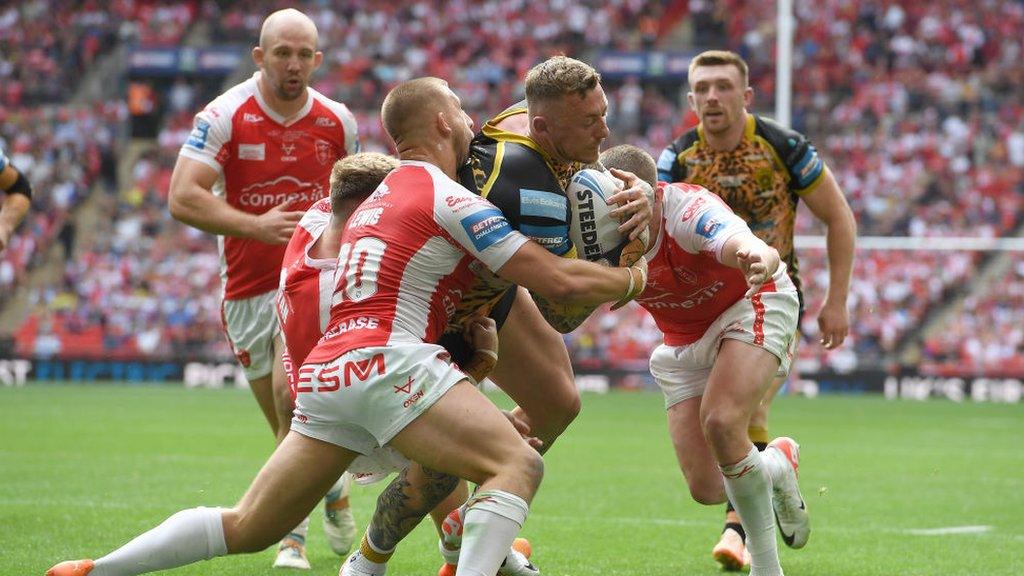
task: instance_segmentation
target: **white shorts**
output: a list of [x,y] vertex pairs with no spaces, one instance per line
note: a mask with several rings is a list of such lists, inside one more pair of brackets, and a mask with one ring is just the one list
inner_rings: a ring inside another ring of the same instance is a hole
[[303,365],[299,371],[296,404],[291,429],[307,436],[344,447],[364,455],[371,455],[376,448],[386,445],[392,438],[442,397],[453,385],[469,378],[447,359],[448,355],[442,347],[432,344],[397,344],[384,347],[370,347],[353,350],[328,363]]
[[222,321],[229,342],[236,357],[243,368],[246,378],[250,381],[271,375],[273,363],[273,342],[281,331],[275,308],[276,290],[243,299],[222,301]]
[[767,350],[780,360],[777,376],[785,376],[789,371],[795,340],[799,310],[798,298],[795,291],[760,293],[763,310],[759,318],[751,299],[745,298],[738,301],[720,315],[699,340],[690,344],[678,346],[659,345],[653,352],[650,359],[650,371],[666,398],[666,409],[680,402],[703,394],[720,346],[721,340],[727,338],[743,341]]

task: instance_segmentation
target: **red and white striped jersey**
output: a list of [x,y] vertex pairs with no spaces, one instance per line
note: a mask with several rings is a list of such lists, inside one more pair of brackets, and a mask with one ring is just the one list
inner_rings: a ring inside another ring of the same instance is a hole
[[328,197],[311,206],[299,223],[286,249],[280,274],[280,289],[277,297],[276,308],[286,347],[286,367],[289,373],[289,379],[293,381],[299,367],[327,329],[330,318],[331,299],[333,295],[337,258],[318,259],[310,256],[309,251],[320,238],[330,224],[332,215],[331,201]]
[[407,343],[436,342],[481,265],[493,271],[502,267],[528,239],[513,230],[501,212],[487,200],[468,191],[432,164],[415,161],[403,161],[400,167],[390,173],[370,197],[350,215],[343,234],[328,331],[305,360],[306,364],[330,361],[355,348]]
[[[659,182],[657,194],[662,195],[662,220],[659,235],[648,254],[648,278],[645,291],[635,300],[651,313],[668,346],[678,346],[692,343],[700,339],[707,329],[725,310],[744,297],[748,287],[741,270],[721,264],[722,250],[729,237],[741,232],[749,232],[748,226],[718,196],[699,186],[682,183],[668,184]],[[764,284],[759,293],[795,289],[786,274],[785,266],[781,265],[772,280]]]
[[[219,177],[212,190],[234,208],[252,214],[261,214],[281,204],[289,210],[306,210],[315,202],[329,194],[329,179],[334,161],[359,150],[355,118],[345,105],[331,100],[311,88],[304,108],[288,123],[268,106],[258,90],[259,71],[251,78],[235,86],[217,98],[195,117],[193,130],[180,152],[181,156],[203,162],[218,172]],[[248,238],[218,237],[225,300],[241,299],[276,289],[285,246],[270,245]]]

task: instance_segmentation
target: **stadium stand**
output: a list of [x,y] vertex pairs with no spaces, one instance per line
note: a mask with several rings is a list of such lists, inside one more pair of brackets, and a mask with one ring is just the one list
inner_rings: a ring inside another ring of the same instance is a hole
[[[949,236],[1005,237],[1020,233],[1024,185],[1024,71],[1019,67],[1024,8],[1018,1],[993,1],[982,11],[966,0],[919,4],[901,1],[885,6],[830,0],[797,4],[793,125],[811,137],[837,176],[856,215],[861,235],[941,238]],[[478,122],[520,97],[520,78],[535,61],[555,51],[586,58],[601,49],[648,50],[683,37],[690,48],[729,47],[750,61],[756,111],[770,113],[774,102],[774,5],[739,2],[566,1],[549,4],[516,0],[448,3],[444,16],[423,2],[364,2],[318,2],[306,7],[319,26],[326,61],[313,87],[350,105],[358,120],[364,150],[389,150],[376,113],[382,96],[399,80],[426,74],[449,78]],[[157,88],[167,105],[154,142],[107,203],[112,216],[77,263],[68,263],[62,283],[39,290],[33,298],[40,308],[17,331],[18,350],[28,355],[42,339],[44,346],[101,354],[157,356],[187,350],[213,357],[231,358],[218,327],[216,259],[213,239],[172,222],[164,208],[169,171],[205,87],[188,77]],[[839,371],[900,363],[913,348],[934,371],[964,365],[1020,373],[1021,273],[1017,265],[994,290],[970,283],[975,273],[1000,259],[987,252],[859,250],[850,302],[853,337],[846,347],[828,354],[810,340],[800,348],[800,369]],[[203,25],[206,39],[252,45],[264,14],[282,4],[271,0],[240,2],[123,2],[102,13],[89,1],[73,16],[56,16],[42,0],[0,13],[0,43],[20,44],[19,27],[55,28],[54,17],[74,20],[59,41],[40,38],[31,61],[27,47],[0,64],[0,79],[19,80],[24,87],[0,93],[5,104],[26,99],[25,67],[45,56],[53,67],[71,57],[91,60],[118,43],[177,43]],[[654,79],[625,78],[606,81],[613,135],[608,144],[629,142],[655,152],[696,121],[686,107],[683,87]],[[635,306],[597,314],[566,340],[579,368],[642,370],[658,336],[652,322]],[[0,284],[15,282],[27,263],[61,228],[60,215],[36,209],[32,234],[24,233],[0,265]],[[822,250],[800,250],[809,299],[803,327],[811,339],[816,331],[815,315],[827,282]],[[81,162],[110,152],[115,136],[88,139],[87,149],[42,154],[47,160],[97,168],[102,162]],[[7,144],[34,131],[59,132],[31,119],[36,110],[13,108],[21,121],[3,121]],[[86,114],[55,115],[55,126],[92,132]],[[98,109],[104,126],[124,121],[123,105],[105,104]],[[76,325],[96,329],[88,348],[68,334]],[[821,234],[806,212],[797,219],[799,235]],[[88,168],[73,187],[81,197],[98,174]],[[126,241],[142,230],[149,238],[141,242]],[[124,285],[106,280],[112,270]],[[33,95],[48,90],[32,84]]]

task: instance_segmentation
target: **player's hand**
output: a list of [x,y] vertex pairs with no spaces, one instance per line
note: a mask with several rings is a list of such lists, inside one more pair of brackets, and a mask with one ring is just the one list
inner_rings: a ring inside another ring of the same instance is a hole
[[288,243],[297,225],[305,212],[299,211],[286,211],[284,205],[280,204],[264,213],[257,216],[256,231],[255,239],[268,244],[284,244]]
[[465,324],[463,331],[463,335],[466,341],[470,343],[474,350],[489,350],[497,354],[498,352],[499,341],[497,329],[495,321],[490,317],[482,315],[477,315],[470,318]]
[[527,443],[534,449],[539,450],[543,445],[543,441],[530,435],[531,430],[528,424],[510,411],[502,410],[502,412]]
[[845,303],[834,303],[827,298],[818,314],[818,324],[821,337],[819,343],[829,350],[839,347],[844,342],[849,330],[849,315]]
[[609,215],[619,220],[621,224],[618,228],[619,232],[633,240],[640,236],[648,227],[652,218],[654,192],[650,185],[632,173],[612,168],[609,173],[624,183],[625,188],[609,197],[606,202],[610,205],[618,203],[618,207],[609,211]]
[[763,284],[772,278],[778,268],[780,261],[777,250],[760,242],[756,244],[749,244],[738,249],[736,255],[741,271],[744,275],[749,288],[744,297],[749,298],[758,292]]

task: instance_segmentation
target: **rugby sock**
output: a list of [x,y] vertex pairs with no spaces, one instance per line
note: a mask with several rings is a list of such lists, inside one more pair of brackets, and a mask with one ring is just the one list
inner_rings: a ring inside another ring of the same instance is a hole
[[388,562],[394,553],[394,547],[390,550],[385,550],[375,545],[371,539],[369,533],[365,533],[360,544],[360,551],[365,560],[374,565],[382,566]]
[[[738,520],[738,515],[735,515],[735,508],[730,500],[727,500],[726,515],[725,525],[723,531],[730,529],[736,531],[744,542],[746,538],[744,530]],[[767,428],[758,426],[750,426],[748,429],[748,436],[757,449],[762,452],[767,448],[768,442],[768,432]]]
[[181,566],[227,554],[222,519],[222,509],[201,507],[178,512],[171,516],[160,525],[142,534],[115,551],[97,560],[90,576],[132,576]]
[[768,430],[766,427],[756,426],[748,426],[748,436],[752,443],[757,447],[759,451],[764,451],[768,445],[769,439]]
[[760,453],[752,446],[746,457],[734,464],[721,467],[727,494],[735,506],[746,533],[746,546],[752,558],[751,576],[773,576],[782,574],[778,558],[772,502],[771,481]]
[[500,490],[478,491],[472,499],[464,517],[464,531],[460,557],[456,576],[493,576],[507,556],[514,540],[526,519],[528,512],[528,504],[519,496]]

